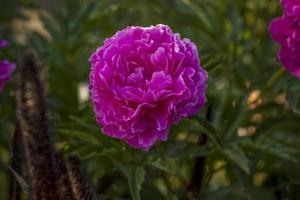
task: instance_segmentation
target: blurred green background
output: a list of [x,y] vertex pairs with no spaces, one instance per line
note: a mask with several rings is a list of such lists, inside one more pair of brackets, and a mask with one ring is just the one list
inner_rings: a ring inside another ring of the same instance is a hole
[[[271,19],[282,14],[279,0],[118,0],[67,0],[63,1],[39,0],[2,0],[0,10],[0,38],[4,38],[11,42],[11,47],[2,51],[1,58],[7,57],[14,62],[25,47],[35,48],[43,61],[48,76],[49,106],[51,117],[51,129],[55,139],[55,146],[67,156],[71,154],[79,155],[97,192],[102,199],[188,199],[188,189],[196,157],[202,157],[205,161],[201,186],[200,199],[211,200],[282,200],[300,200],[300,81],[283,71],[276,57],[277,45],[272,41],[268,32],[268,25]],[[88,99],[87,85],[90,66],[88,60],[89,56],[104,39],[113,35],[116,31],[131,25],[147,26],[160,23],[167,24],[182,37],[188,37],[197,45],[203,67],[209,72],[208,102],[206,107],[198,115],[199,123],[195,120],[184,120],[172,128],[167,142],[157,144],[148,152],[132,149],[121,141],[107,137],[101,134]],[[14,85],[12,80],[0,95],[0,199],[5,199],[8,185],[9,163],[15,116]],[[206,144],[199,146],[197,142],[200,133],[206,133],[209,139]],[[211,108],[210,122],[204,120],[207,107]]]

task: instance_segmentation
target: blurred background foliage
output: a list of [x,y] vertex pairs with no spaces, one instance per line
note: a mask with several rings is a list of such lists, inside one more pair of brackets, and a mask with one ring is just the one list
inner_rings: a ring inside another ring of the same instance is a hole
[[[188,191],[195,160],[200,157],[205,160],[200,195],[201,199],[210,200],[237,200],[300,199],[300,81],[285,72],[276,58],[277,45],[271,40],[267,25],[273,17],[281,15],[279,0],[101,0],[67,0],[63,1],[43,0],[2,0],[0,10],[0,36],[10,41],[11,46],[3,51],[1,56],[16,60],[18,55],[24,48],[29,47],[36,49],[44,63],[48,77],[49,103],[51,115],[51,129],[55,137],[55,146],[66,156],[73,154],[79,155],[94,186],[102,199],[188,199]],[[158,144],[148,152],[129,148],[124,142],[101,135],[88,99],[87,85],[90,66],[88,60],[89,56],[105,39],[126,26],[133,25],[147,26],[159,23],[167,24],[176,32],[191,39],[198,47],[202,64],[209,72],[208,102],[205,108],[193,119],[183,120],[180,124],[173,126],[167,142]],[[7,85],[0,97],[0,199],[5,199],[9,169],[9,162],[15,119],[14,84]],[[200,133],[208,135],[208,142],[201,145],[196,144]],[[208,111],[210,118],[205,120]]]

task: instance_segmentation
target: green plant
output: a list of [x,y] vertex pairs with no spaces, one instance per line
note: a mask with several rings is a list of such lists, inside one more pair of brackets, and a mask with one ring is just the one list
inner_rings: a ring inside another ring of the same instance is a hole
[[[5,1],[1,9],[5,10],[1,15],[1,35],[13,43],[11,50],[6,54],[13,60],[19,52],[28,46],[36,50],[44,63],[48,77],[50,117],[55,147],[66,157],[75,154],[79,156],[99,196],[104,199],[186,199],[195,195],[189,188],[192,178],[195,160],[202,159],[203,173],[197,186],[201,187],[200,198],[207,200],[224,199],[299,199],[300,167],[299,153],[300,145],[299,87],[300,81],[281,69],[276,59],[276,45],[271,40],[267,29],[269,21],[280,13],[279,0],[173,0],[169,1],[163,0],[122,0],[83,1],[77,0],[57,1],[49,8],[40,9],[44,4],[39,5],[30,0],[22,1]],[[88,99],[82,97],[79,91],[85,89],[90,68],[88,61],[89,56],[102,41],[118,30],[130,25],[146,26],[158,23],[169,24],[174,31],[195,41],[202,59],[201,63],[209,73],[208,94],[208,105],[195,117],[185,120],[173,127],[167,142],[158,144],[148,152],[132,149],[122,142],[105,136],[101,134]],[[15,105],[12,85],[8,85],[0,97],[0,186],[0,200],[5,197],[7,185],[7,175],[10,171],[9,167],[9,155],[14,128]],[[29,20],[28,9],[30,14],[36,14],[35,23],[43,24],[42,30],[18,30],[16,20]],[[198,143],[199,135],[207,135],[207,141]],[[14,15],[10,10],[17,11]]]

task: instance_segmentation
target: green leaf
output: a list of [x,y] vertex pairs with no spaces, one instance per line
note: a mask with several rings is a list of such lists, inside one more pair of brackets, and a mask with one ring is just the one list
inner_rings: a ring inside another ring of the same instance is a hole
[[163,159],[159,158],[157,159],[149,159],[146,164],[149,166],[150,166],[163,171],[167,173],[175,173],[177,169],[176,166],[176,164],[175,159]]
[[212,72],[219,68],[220,66],[228,61],[228,58],[226,56],[222,55],[220,56],[216,56],[208,58],[208,62],[207,60],[203,66],[207,71],[211,73]]
[[289,117],[291,118],[284,117],[280,117],[278,118],[268,119],[270,120],[266,121],[259,126],[257,130],[257,137],[263,137],[267,135],[269,135],[280,132],[285,132],[293,130],[294,131],[298,131],[300,128],[300,123],[299,125],[300,118],[298,117]]
[[55,22],[54,19],[52,19],[46,16],[41,16],[41,19],[46,30],[50,33],[51,37],[55,38],[55,40],[60,40],[62,37],[59,31],[58,26]]
[[263,138],[261,139],[260,139],[254,143],[250,144],[249,146],[255,149],[259,150],[263,152],[285,160],[288,160],[292,162],[297,162],[297,160],[294,156],[294,154],[299,152],[300,151],[291,147],[286,146],[273,139],[269,138]]
[[289,85],[286,92],[287,99],[294,113],[300,115],[300,81],[298,80],[293,80]]
[[192,159],[193,158],[206,156],[211,154],[213,151],[207,148],[209,147],[205,146],[197,146],[199,145],[195,146],[189,148],[185,150],[185,154],[189,157],[188,158]]
[[205,134],[220,148],[222,148],[223,144],[222,140],[220,136],[216,130],[210,123],[210,122],[205,119],[201,116],[198,115],[191,118],[197,120],[198,124],[198,126],[203,132]]
[[224,154],[228,159],[234,163],[240,168],[247,174],[249,174],[250,173],[249,162],[247,157],[242,149],[236,145],[232,147],[224,150]]
[[237,100],[236,106],[234,110],[234,113],[229,121],[231,122],[226,134],[226,138],[231,139],[235,136],[236,132],[236,131],[243,121],[246,119],[247,115],[247,101],[250,94],[252,90],[250,89],[252,88],[248,88],[244,93],[245,94],[240,96],[238,102]]
[[21,175],[12,168],[13,167],[8,166],[10,170],[11,170],[17,181],[25,192],[28,193],[29,191],[29,185]]
[[131,195],[133,200],[140,200],[140,193],[142,186],[143,181],[144,183],[145,175],[145,171],[143,167],[139,166],[125,166],[121,168],[121,170],[125,175],[127,177],[130,191]]
[[94,126],[90,124],[89,124],[81,119],[73,115],[69,115],[70,120],[71,120],[80,125],[83,127],[84,127],[92,131],[96,131],[97,132],[99,131],[99,127],[98,126]]
[[58,129],[57,131],[60,135],[65,137],[67,138],[71,138],[79,140],[96,145],[100,145],[101,141],[100,143],[99,138],[96,138],[94,135],[90,134],[87,132],[76,130],[62,129]]

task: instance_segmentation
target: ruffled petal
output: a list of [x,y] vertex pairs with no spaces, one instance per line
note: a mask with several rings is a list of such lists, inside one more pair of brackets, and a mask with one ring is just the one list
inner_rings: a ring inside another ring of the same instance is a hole
[[102,131],[109,136],[122,139],[132,147],[147,150],[158,141],[166,141],[171,125],[179,122],[183,117],[187,117],[193,115],[201,109],[206,101],[205,92],[206,88],[207,74],[201,66],[196,46],[189,39],[180,39],[179,34],[173,32],[168,26],[159,24],[155,26],[145,27],[132,26],[118,32],[113,36],[105,40],[104,45],[98,48],[90,57],[91,66],[90,79],[90,86],[91,100],[93,104],[97,119],[97,123],[103,127]]

